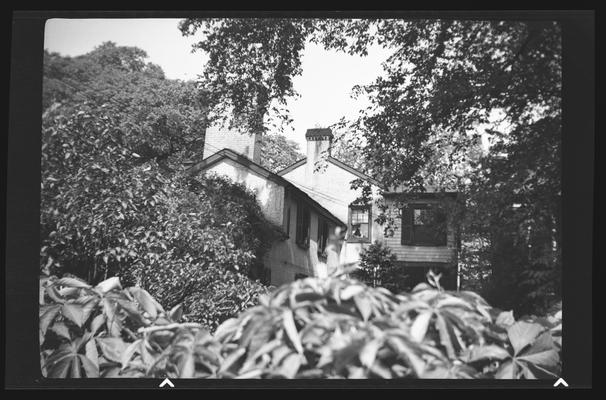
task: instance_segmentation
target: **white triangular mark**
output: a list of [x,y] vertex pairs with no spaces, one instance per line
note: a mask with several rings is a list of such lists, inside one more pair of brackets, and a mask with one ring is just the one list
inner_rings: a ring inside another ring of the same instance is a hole
[[163,382],[159,385],[159,387],[163,387],[168,384],[171,388],[175,386],[174,385],[168,378],[165,378]]
[[554,384],[554,385],[552,386],[557,387],[561,385],[565,385],[563,386],[567,387],[569,386],[566,381],[562,378],[559,378]]

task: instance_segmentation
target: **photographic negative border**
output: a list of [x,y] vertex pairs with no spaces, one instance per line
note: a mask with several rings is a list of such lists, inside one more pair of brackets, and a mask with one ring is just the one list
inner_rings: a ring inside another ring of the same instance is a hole
[[[38,327],[39,224],[40,186],[40,146],[42,67],[45,20],[52,18],[160,18],[209,17],[279,17],[376,18],[422,18],[541,20],[557,20],[562,24],[563,58],[563,136],[562,140],[563,190],[563,317],[567,327],[563,335],[563,377],[571,387],[590,387],[592,383],[592,290],[595,220],[594,214],[595,66],[595,14],[591,11],[377,11],[370,12],[324,11],[320,12],[134,11],[48,11],[44,12],[25,11],[13,13],[12,34],[9,127],[7,138],[6,190],[5,293],[5,384],[7,388],[157,388],[160,382],[156,379],[103,379],[55,380],[42,378],[39,366]],[[434,381],[412,380],[387,381],[363,380],[260,381],[174,380],[176,388],[331,388],[496,388],[519,387],[548,388],[554,384],[550,381],[464,381],[446,380]]]

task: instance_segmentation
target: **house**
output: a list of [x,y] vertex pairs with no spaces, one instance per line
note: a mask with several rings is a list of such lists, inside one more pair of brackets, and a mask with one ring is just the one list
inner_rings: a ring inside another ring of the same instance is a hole
[[[441,283],[448,289],[456,288],[457,264],[457,242],[456,227],[444,206],[456,198],[456,193],[437,193],[430,191],[413,194],[383,186],[380,182],[331,156],[330,151],[333,135],[330,129],[308,129],[305,135],[307,143],[306,157],[275,174],[260,166],[259,135],[251,135],[232,130],[209,128],[205,140],[204,159],[189,169],[191,173],[216,173],[243,184],[256,193],[261,208],[269,220],[284,229],[286,239],[276,241],[263,262],[270,272],[272,284],[277,285],[306,276],[319,276],[327,255],[327,236],[337,227],[346,230],[345,240],[338,249],[328,249],[337,253],[334,257],[342,264],[358,263],[362,252],[374,241],[385,243],[397,257],[397,264],[406,270],[410,287],[424,280],[428,270],[432,269],[442,273]],[[372,202],[362,205],[357,201],[362,193],[360,188],[352,189],[351,182],[356,179],[362,179],[370,185]],[[391,223],[381,225],[375,221],[380,212],[379,203],[385,204]]]
[[[347,233],[340,254],[340,262],[345,263],[358,262],[360,253],[373,242],[378,241],[389,247],[396,256],[398,265],[406,270],[411,286],[423,281],[428,270],[432,269],[442,273],[441,283],[447,288],[452,289],[456,288],[458,240],[455,223],[447,216],[448,206],[456,197],[456,193],[438,193],[430,191],[413,194],[383,187],[381,183],[329,155],[333,135],[330,129],[310,129],[306,131],[307,149],[307,156],[277,173],[306,193],[340,219],[347,222]],[[361,195],[361,189],[351,189],[351,182],[356,179],[361,179],[367,182],[371,188],[373,202],[368,205],[359,205],[356,201]],[[378,199],[387,206],[386,212],[392,222],[388,225],[380,225],[374,220],[381,210],[377,204]]]
[[356,200],[361,196],[361,189],[351,189],[351,182],[355,179],[363,179],[371,184],[373,201],[381,197],[381,184],[372,178],[330,156],[330,147],[333,137],[331,129],[308,129],[305,135],[307,143],[307,157],[296,162],[278,173],[325,207],[341,220],[346,222],[348,227],[346,238],[340,254],[340,262],[346,264],[359,261],[359,256],[365,247],[374,241],[383,239],[383,227],[375,222],[373,216],[378,215],[379,210],[375,201],[369,206],[356,204]]
[[334,215],[329,210],[288,180],[266,169],[259,164],[258,137],[231,130],[219,131],[213,127],[206,139],[204,159],[190,167],[186,172],[190,174],[217,174],[242,184],[255,193],[261,209],[268,220],[283,230],[283,238],[274,242],[263,260],[269,282],[273,285],[280,285],[300,278],[325,274],[321,269],[325,267],[325,259],[328,255],[327,243],[328,235],[337,228],[346,229],[346,223]]

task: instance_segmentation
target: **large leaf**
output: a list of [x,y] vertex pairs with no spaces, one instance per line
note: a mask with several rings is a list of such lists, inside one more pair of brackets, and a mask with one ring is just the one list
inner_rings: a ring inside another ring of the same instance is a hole
[[353,298],[356,306],[358,310],[364,321],[368,321],[369,318],[372,312],[370,300],[365,296],[356,296]]
[[513,315],[513,311],[509,311],[507,312],[501,312],[497,317],[495,321],[495,324],[502,327],[507,328],[514,324],[515,320]]
[[116,311],[116,303],[108,298],[103,298],[103,308],[105,316],[105,320],[107,328],[107,331],[111,336],[118,337],[120,336],[122,329],[122,323],[120,318]]
[[54,320],[57,315],[61,309],[61,305],[55,304],[53,305],[45,306],[40,308],[40,318],[39,325],[43,335],[45,335],[47,330],[49,326]]
[[362,348],[359,353],[359,358],[361,363],[364,367],[369,368],[373,365],[376,359],[377,353],[379,349],[382,345],[383,341],[379,339],[373,339],[365,344]]
[[126,349],[127,345],[121,338],[111,337],[106,338],[96,338],[97,343],[98,343],[104,357],[110,360],[118,363],[122,363],[122,355]]
[[61,278],[54,282],[55,285],[60,286],[65,286],[75,288],[91,288],[91,286],[87,283],[81,280],[73,278],[65,277],[67,278]]
[[413,345],[412,343],[401,337],[391,336],[387,341],[395,351],[405,359],[412,368],[417,376],[421,376],[425,370],[426,364],[421,355],[418,348]]
[[421,342],[424,338],[426,333],[429,326],[429,323],[433,315],[433,311],[426,311],[419,314],[415,319],[411,327],[410,332],[411,338],[416,342]]
[[72,364],[72,360],[77,357],[77,353],[73,350],[75,349],[69,344],[62,345],[51,354],[46,361],[45,367],[48,373],[48,377],[53,378],[65,378],[70,371]]
[[155,319],[157,316],[157,311],[155,303],[152,297],[148,292],[143,289],[139,288],[132,288],[131,292],[143,310],[149,314],[152,319]]
[[509,352],[503,348],[492,344],[487,345],[475,346],[470,349],[465,361],[470,363],[485,359],[496,360],[502,360],[510,357]]
[[91,297],[86,303],[82,304],[75,302],[67,302],[63,304],[61,311],[63,316],[75,323],[78,327],[82,327],[88,319],[98,303],[99,299],[95,297]]
[[524,321],[518,321],[509,327],[507,331],[509,339],[514,349],[515,354],[519,354],[524,348],[532,343],[535,339],[544,329],[541,325],[533,323],[529,323]]
[[69,332],[69,328],[67,326],[64,322],[57,322],[51,327],[51,331],[52,331],[60,337],[64,338],[68,340],[71,340],[71,336]]
[[351,285],[349,286],[348,286],[340,292],[340,296],[341,300],[345,301],[348,300],[354,296],[364,291],[364,287],[360,285]]
[[178,322],[182,319],[183,313],[183,308],[182,304],[178,304],[169,311],[169,317],[172,321],[177,322]]
[[219,370],[219,373],[223,373],[228,372],[232,369],[245,353],[247,351],[246,350],[242,348],[238,348],[233,352],[228,355],[223,362]]
[[220,341],[228,337],[232,333],[236,331],[239,326],[240,321],[235,318],[231,318],[226,320],[216,328],[215,333],[215,338]]
[[295,377],[301,365],[302,360],[302,356],[299,354],[292,353],[285,357],[276,373],[285,377],[291,379]]
[[515,379],[516,369],[514,362],[510,360],[501,365],[496,374],[495,373],[495,378],[498,379]]
[[87,378],[94,378],[99,377],[99,369],[97,363],[93,361],[86,356],[81,354],[78,356],[83,368],[84,368],[85,372]]
[[546,332],[541,335],[533,342],[532,346],[521,354],[517,356],[517,360],[521,360],[550,369],[554,369],[558,366],[559,360],[559,356],[549,332]]
[[140,344],[142,341],[142,339],[139,339],[129,344],[122,353],[121,360],[120,360],[122,367],[122,369],[126,368],[126,367],[131,360],[133,356],[140,348]]
[[115,289],[122,289],[122,287],[120,281],[118,277],[112,277],[108,279],[99,283],[95,288],[98,291],[102,294],[104,294],[111,291]]
[[99,357],[97,349],[96,342],[94,338],[90,338],[92,339],[88,340],[85,346],[85,353],[87,358],[97,365],[98,365],[99,361]]
[[286,310],[283,315],[283,323],[284,329],[288,337],[298,353],[301,354],[303,353],[303,350],[298,332],[294,321],[292,312],[290,310]]

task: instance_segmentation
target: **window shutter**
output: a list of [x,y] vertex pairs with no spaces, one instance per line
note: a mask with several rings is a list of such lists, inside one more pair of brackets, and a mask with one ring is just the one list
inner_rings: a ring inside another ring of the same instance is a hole
[[295,242],[299,244],[301,244],[302,240],[302,223],[303,215],[302,204],[298,202],[297,206],[296,225]]
[[401,244],[406,245],[411,244],[413,239],[412,236],[412,229],[413,209],[409,207],[404,207],[402,210],[401,238]]
[[436,218],[438,225],[438,229],[436,240],[438,246],[447,246],[447,220],[446,216],[444,212],[438,209]]

